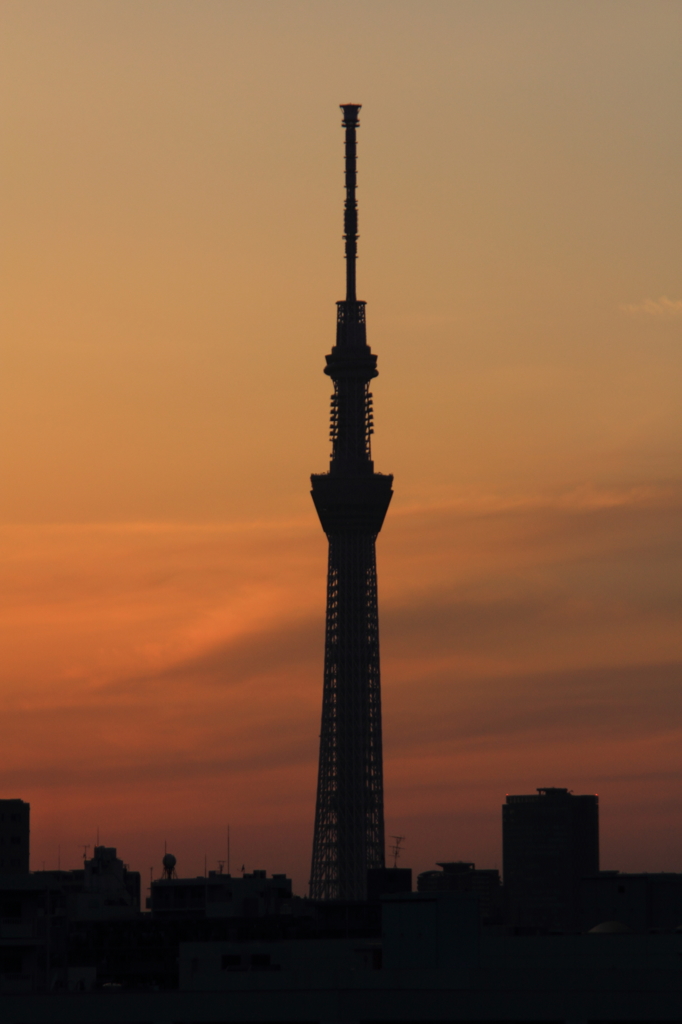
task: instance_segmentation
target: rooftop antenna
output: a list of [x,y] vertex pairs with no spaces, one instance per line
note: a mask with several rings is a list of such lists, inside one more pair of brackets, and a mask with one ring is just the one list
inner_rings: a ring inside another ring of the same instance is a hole
[[228,823],[227,828],[227,871],[228,877],[230,874],[230,826]]
[[397,868],[398,860],[402,850],[401,844],[405,841],[405,836],[391,836],[390,838],[394,839],[394,844],[390,848],[394,860],[393,865],[393,869]]
[[83,854],[83,858],[84,862],[86,861],[87,857],[87,852],[90,848],[90,844],[83,844],[84,853]]
[[222,860],[218,861],[219,870],[219,874],[222,875],[223,873],[224,867],[226,862]]

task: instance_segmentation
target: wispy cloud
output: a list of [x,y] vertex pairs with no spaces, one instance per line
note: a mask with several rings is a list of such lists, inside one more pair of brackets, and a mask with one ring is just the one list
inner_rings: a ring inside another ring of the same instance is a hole
[[635,316],[643,315],[666,320],[674,319],[682,317],[682,300],[672,300],[665,296],[661,296],[658,300],[646,299],[639,303],[633,304],[627,304],[620,307],[622,311],[628,315]]
[[[0,550],[4,555],[0,696],[5,732],[0,779],[4,791],[30,799],[34,805],[36,862],[78,836],[84,822],[107,822],[107,836],[135,866],[152,863],[167,836],[188,870],[199,870],[204,858],[197,834],[219,857],[225,821],[230,820],[263,867],[293,871],[301,886],[307,870],[314,795],[323,657],[325,543],[313,522],[250,527],[0,527]],[[392,828],[410,836],[414,868],[428,867],[438,835],[441,853],[493,863],[503,791],[550,784],[598,788],[612,807],[631,785],[609,780],[623,763],[640,779],[638,792],[651,809],[647,835],[663,850],[672,814],[660,801],[678,800],[682,596],[679,535],[682,489],[653,485],[619,490],[586,489],[552,497],[488,498],[397,512],[380,539],[382,643],[387,787]],[[471,815],[483,816],[480,845],[462,847],[461,824]],[[672,847],[664,858],[630,860],[652,868],[677,863]],[[667,771],[673,782],[650,780]],[[618,837],[613,815],[608,835]]]

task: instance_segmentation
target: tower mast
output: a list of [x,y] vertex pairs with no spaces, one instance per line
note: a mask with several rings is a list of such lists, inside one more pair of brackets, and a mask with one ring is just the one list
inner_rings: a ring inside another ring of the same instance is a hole
[[324,681],[317,796],[310,893],[315,899],[365,899],[368,869],[385,867],[379,643],[375,543],[392,496],[392,476],[375,473],[371,456],[372,404],[369,382],[377,376],[376,359],[366,342],[365,303],[356,298],[356,266],[358,230],[356,192],[356,135],[360,105],[343,105],[345,136],[345,188],[344,229],[346,264],[346,299],[337,303],[336,343],[326,361],[325,372],[335,384],[331,404],[331,433],[332,449],[329,473],[312,475],[312,497],[329,544]]

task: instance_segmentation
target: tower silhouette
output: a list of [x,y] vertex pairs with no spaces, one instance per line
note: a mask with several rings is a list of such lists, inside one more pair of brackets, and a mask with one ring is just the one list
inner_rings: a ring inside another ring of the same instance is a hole
[[345,136],[345,212],[346,299],[338,303],[336,343],[326,361],[325,372],[335,384],[331,404],[331,431],[332,451],[329,472],[311,476],[313,501],[329,543],[324,681],[317,797],[310,894],[315,899],[366,899],[367,869],[385,866],[379,645],[375,543],[392,496],[392,476],[375,473],[370,444],[373,431],[372,398],[368,383],[377,376],[376,359],[366,342],[365,303],[356,298],[357,216],[356,189],[356,135],[360,105],[343,105]]

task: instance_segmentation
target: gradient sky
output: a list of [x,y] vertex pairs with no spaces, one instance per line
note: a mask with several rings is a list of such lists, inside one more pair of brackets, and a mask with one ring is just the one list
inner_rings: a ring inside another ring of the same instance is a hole
[[4,140],[0,496],[2,572],[0,794],[32,802],[32,866],[74,866],[97,834],[145,876],[169,844],[181,873],[196,874],[224,859],[226,823],[233,829],[233,866],[289,872],[303,893],[309,869],[321,695],[326,543],[309,501],[309,473],[326,469],[329,383],[321,371],[334,337],[335,300],[343,297],[341,101],[363,103],[359,138],[360,296],[368,301],[369,341],[379,356],[374,454],[378,470],[395,473],[395,498],[378,545],[382,631],[387,833],[405,835],[404,864],[422,871],[447,858],[500,867],[500,806],[506,794],[553,784],[600,795],[604,868],[682,871],[682,541],[682,144],[682,5],[671,0],[241,0],[5,0],[0,7],[0,115]]

